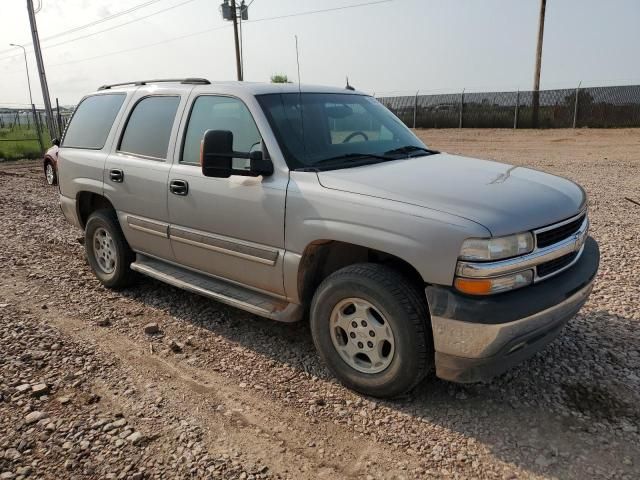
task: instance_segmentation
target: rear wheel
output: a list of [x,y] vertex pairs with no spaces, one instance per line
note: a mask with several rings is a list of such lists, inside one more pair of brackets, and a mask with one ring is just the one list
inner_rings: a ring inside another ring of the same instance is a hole
[[91,214],[86,224],[85,231],[85,248],[88,261],[97,278],[108,288],[117,289],[123,288],[131,284],[134,275],[130,268],[135,256],[125,239],[119,224],[115,210],[100,210]]
[[57,174],[53,165],[49,160],[45,164],[45,178],[48,185],[57,185]]
[[417,286],[395,270],[379,264],[358,264],[343,268],[326,278],[318,288],[314,296],[311,307],[311,329],[315,345],[324,361],[337,378],[348,387],[365,394],[378,397],[393,397],[404,393],[416,386],[433,367],[433,352],[426,300]]

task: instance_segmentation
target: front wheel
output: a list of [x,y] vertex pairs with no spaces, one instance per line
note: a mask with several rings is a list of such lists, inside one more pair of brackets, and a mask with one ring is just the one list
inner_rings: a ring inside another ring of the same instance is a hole
[[91,214],[86,224],[85,231],[85,248],[88,261],[96,276],[102,284],[111,289],[120,289],[129,285],[133,279],[133,273],[130,269],[130,265],[134,259],[135,254],[129,246],[121,230],[115,211],[111,210],[100,210]]
[[366,263],[348,266],[327,277],[318,288],[312,301],[310,315],[312,336],[320,355],[334,375],[349,388],[365,394],[377,397],[393,397],[407,392],[417,385],[433,367],[433,349],[426,301],[419,288],[398,272],[386,266]]

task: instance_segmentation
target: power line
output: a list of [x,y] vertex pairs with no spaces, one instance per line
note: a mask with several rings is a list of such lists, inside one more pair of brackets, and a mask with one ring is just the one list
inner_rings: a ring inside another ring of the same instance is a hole
[[157,3],[164,0],[151,0],[141,4],[137,5],[126,10],[115,13],[94,21],[56,34],[51,35],[42,39],[42,41],[45,41],[82,30],[105,22],[118,17],[132,12],[153,4]]
[[[81,36],[42,47],[44,49],[52,48],[96,35],[119,28],[126,25],[136,22],[179,7],[197,0],[187,0],[180,3],[157,11],[141,17],[135,18],[123,23],[113,26],[94,32]],[[0,57],[0,60],[16,57],[15,55],[4,57]],[[68,31],[57,35],[58,36],[68,33]],[[159,0],[154,0],[154,2],[161,1]]]
[[395,0],[380,0],[376,1],[368,2],[339,7],[317,10],[296,13],[283,15],[251,20],[247,20],[247,23],[253,23],[257,22],[275,20],[294,17],[328,12],[355,8],[380,4],[393,2]]
[[193,2],[197,0],[187,0],[180,3],[155,12],[149,14],[141,17],[136,18],[120,24],[94,32],[78,37],[46,46],[46,49],[54,47],[86,38],[109,31],[119,28],[138,21],[143,20],[161,13],[177,8],[186,4]]
[[[50,65],[50,67],[54,67],[82,62],[143,49],[191,37],[196,36],[225,28],[230,26],[228,24],[217,27],[168,39],[162,41],[140,46],[107,53],[99,55]],[[251,23],[265,21],[269,21],[299,16],[354,8],[374,5],[393,2],[395,0],[380,0],[376,1],[362,3],[340,7],[302,12],[278,16],[268,17],[247,21],[247,23]],[[121,24],[113,28],[137,21],[167,10],[196,0],[188,0],[182,3],[154,13],[147,16],[134,19],[126,23]]]
[[96,59],[142,49],[168,43],[186,38],[204,34],[207,33],[229,27],[229,25],[223,25],[221,26],[172,38],[150,44],[140,46],[117,51],[99,55],[81,59],[74,60],[50,65],[49,67],[54,67],[82,62]]
[[[164,0],[150,0],[146,2],[130,8],[126,10],[115,13],[94,21],[48,36],[41,39],[41,43],[48,40],[79,31],[104,22],[132,12],[152,4],[157,3]],[[14,49],[8,49],[0,52],[2,54],[12,51]],[[33,43],[25,43],[24,46],[29,46]]]

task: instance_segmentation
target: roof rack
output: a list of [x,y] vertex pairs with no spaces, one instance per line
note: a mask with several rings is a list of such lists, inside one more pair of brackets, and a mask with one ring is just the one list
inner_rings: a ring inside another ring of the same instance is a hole
[[152,83],[173,83],[192,84],[207,85],[211,83],[209,80],[202,78],[186,78],[182,79],[163,79],[147,80],[126,82],[106,85],[103,85],[98,88],[98,90],[103,90],[110,89],[114,87],[129,85],[141,86]]

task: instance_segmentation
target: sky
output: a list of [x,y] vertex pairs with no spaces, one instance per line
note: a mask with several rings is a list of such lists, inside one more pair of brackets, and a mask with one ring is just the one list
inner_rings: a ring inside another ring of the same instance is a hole
[[[540,0],[254,0],[249,8],[249,21],[243,23],[244,76],[247,81],[269,81],[272,74],[284,74],[297,81],[295,34],[299,43],[300,76],[302,83],[344,86],[346,76],[357,89],[380,95],[474,91],[507,91],[532,88]],[[149,78],[204,77],[213,80],[235,80],[236,76],[232,25],[221,18],[218,0],[42,0],[42,10],[36,15],[51,98],[59,98],[60,105],[72,105],[102,84]],[[640,84],[640,0],[547,0],[541,88],[575,88],[579,82],[586,86]],[[32,43],[25,0],[0,0],[0,106],[16,106],[29,103],[24,60],[21,49],[10,47],[9,43],[28,44]],[[27,47],[28,64],[35,104],[43,105],[33,48]],[[145,3],[149,5],[118,17],[71,33],[61,33]],[[336,9],[320,13],[295,15],[324,9]]]

